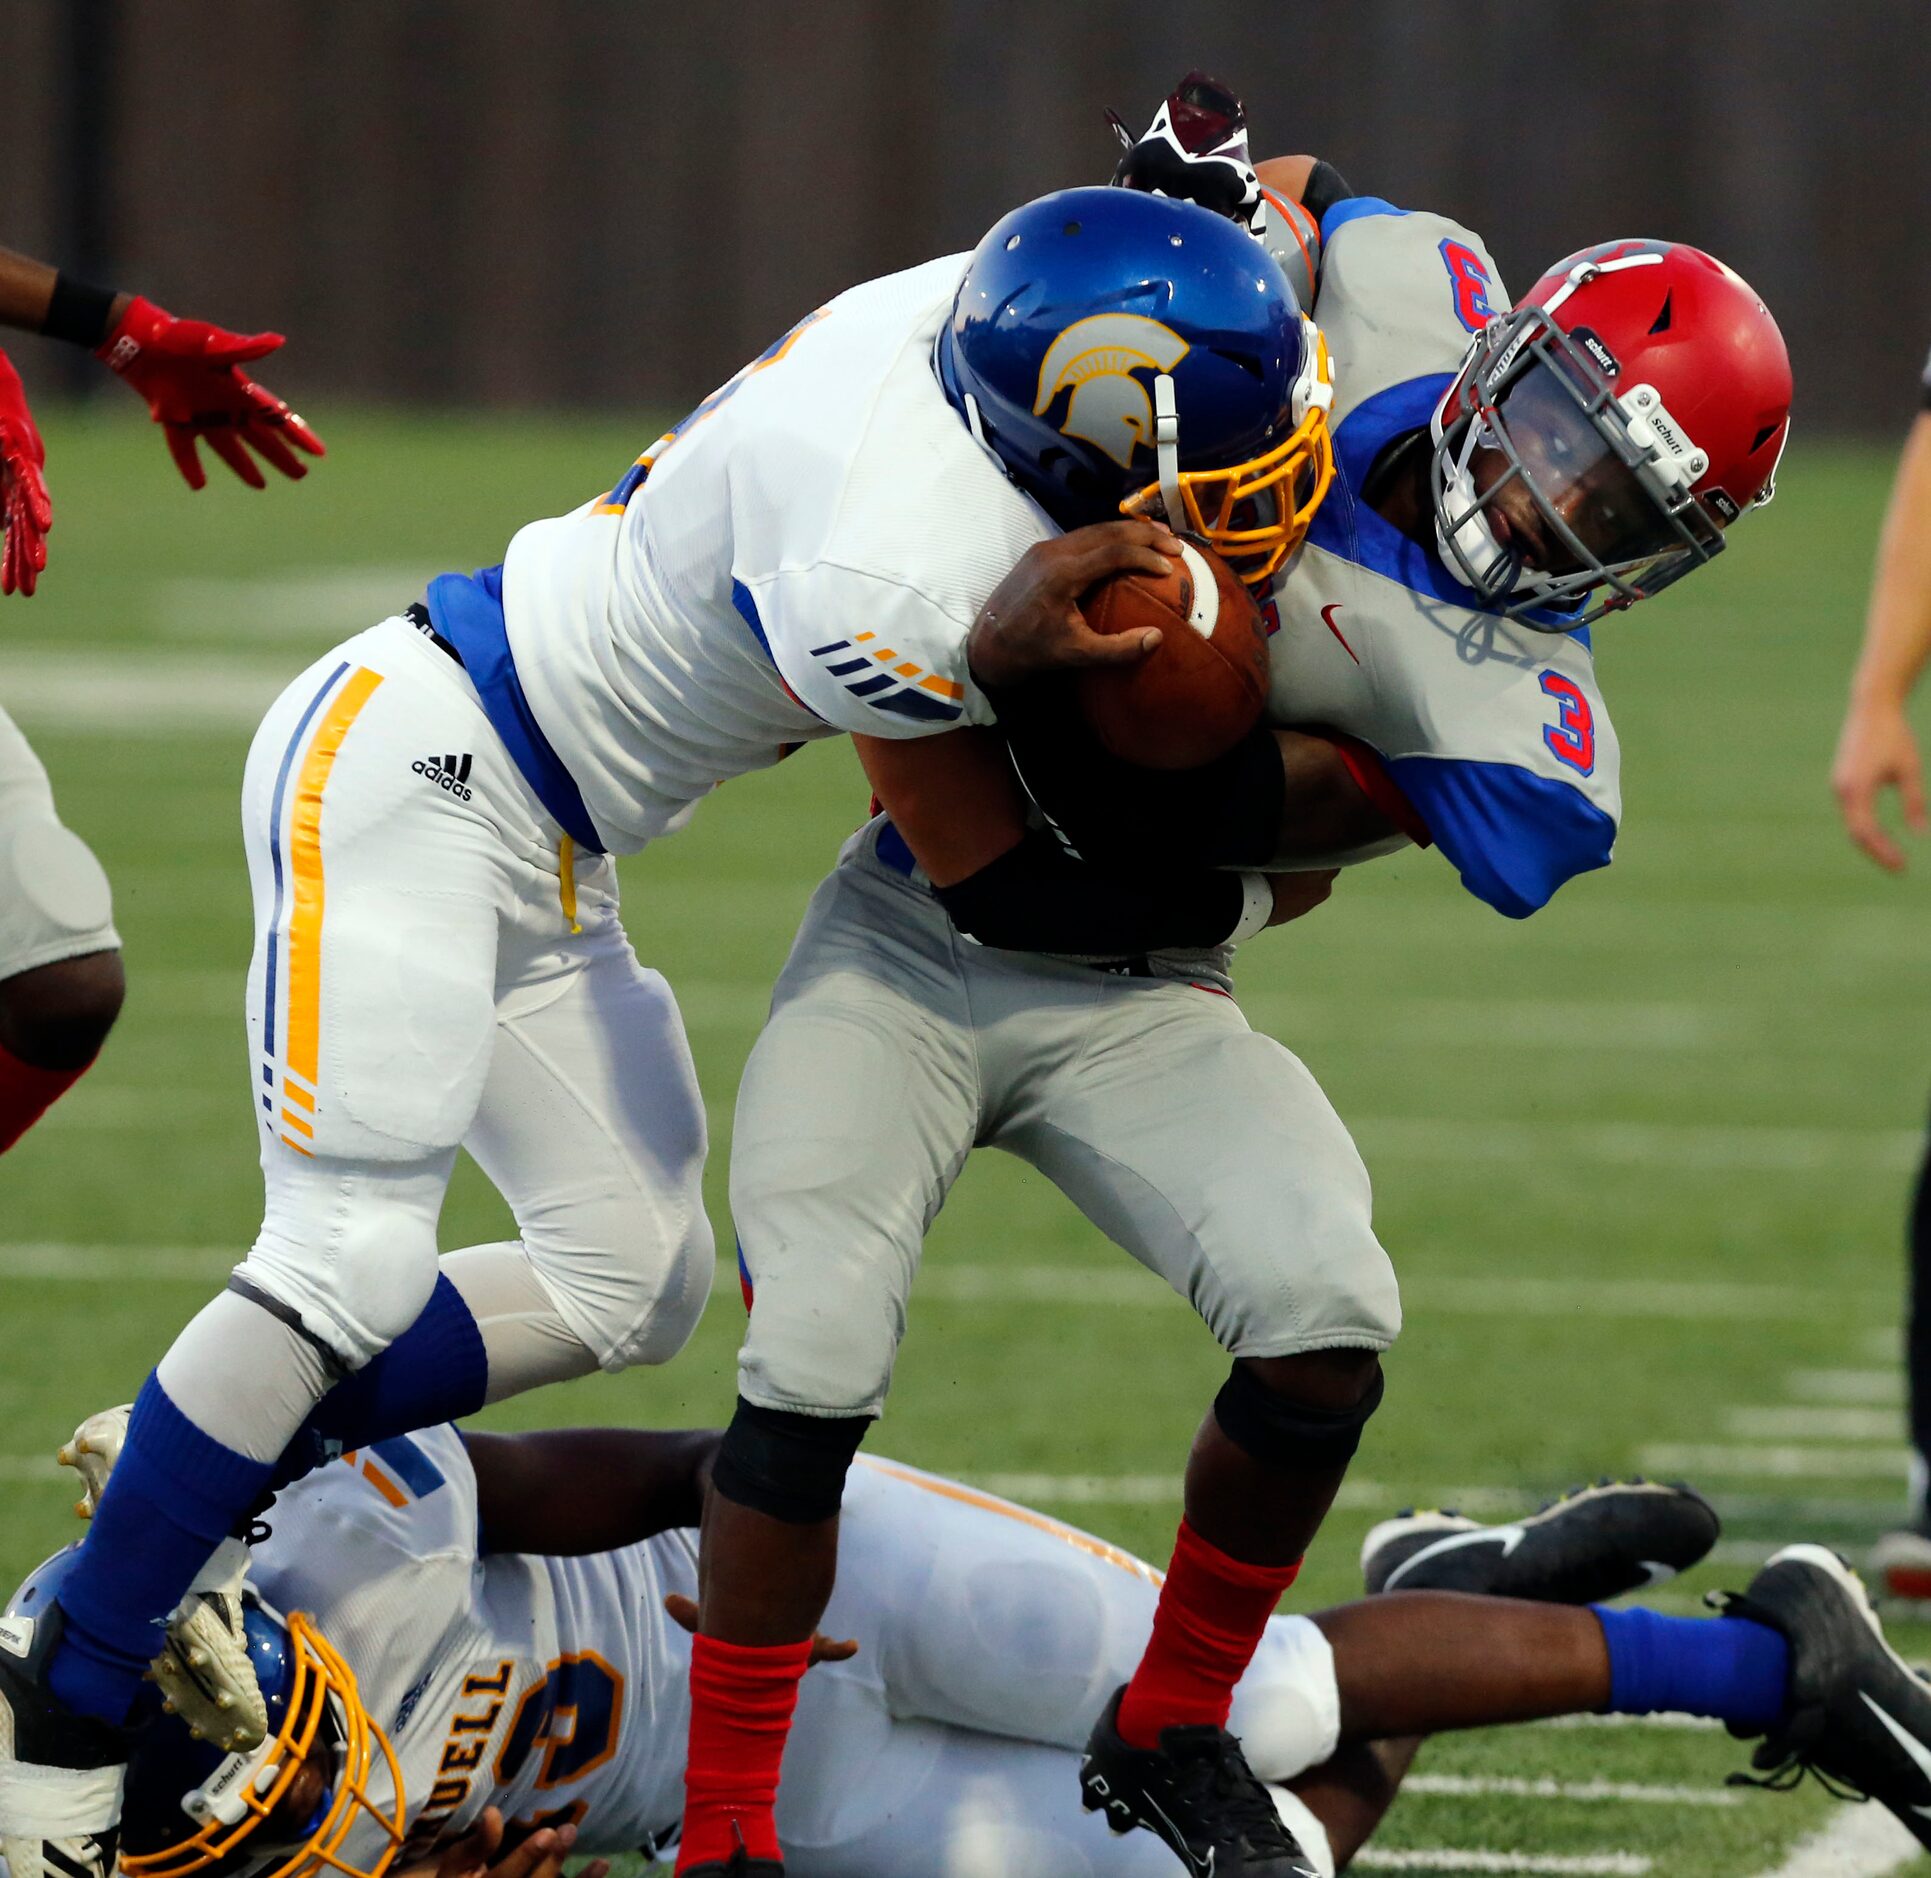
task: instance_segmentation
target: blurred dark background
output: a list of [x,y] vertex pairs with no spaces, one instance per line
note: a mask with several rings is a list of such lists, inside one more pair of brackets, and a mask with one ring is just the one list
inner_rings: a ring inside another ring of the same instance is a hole
[[969,244],[1014,201],[1111,171],[1110,104],[1137,126],[1185,68],[1204,65],[1247,97],[1258,155],[1310,150],[1336,161],[1358,189],[1453,214],[1487,236],[1512,290],[1586,240],[1661,233],[1709,246],[1754,282],[1782,321],[1796,359],[1800,423],[1815,430],[1895,432],[1906,420],[1931,326],[1931,5],[1919,0],[1385,0],[830,0],[678,6],[619,0],[0,0],[0,240],[233,327],[277,326],[295,338],[274,382],[300,395],[493,405],[678,405],[719,381],[810,307],[850,282]]

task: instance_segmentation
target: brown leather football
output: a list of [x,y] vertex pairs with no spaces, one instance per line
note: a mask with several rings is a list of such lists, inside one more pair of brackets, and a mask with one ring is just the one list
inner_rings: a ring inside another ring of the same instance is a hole
[[1158,627],[1164,636],[1156,652],[1136,664],[1083,670],[1076,690],[1088,722],[1107,749],[1124,760],[1154,769],[1186,769],[1211,761],[1235,745],[1256,724],[1266,699],[1269,676],[1267,633],[1259,606],[1233,570],[1202,542],[1183,537],[1181,554],[1164,577],[1130,571],[1099,584],[1085,596],[1080,610],[1093,631],[1108,634]]

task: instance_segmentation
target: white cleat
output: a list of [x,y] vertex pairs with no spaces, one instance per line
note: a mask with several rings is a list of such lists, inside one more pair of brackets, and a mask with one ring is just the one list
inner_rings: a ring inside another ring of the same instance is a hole
[[[245,1544],[229,1538],[215,1551],[169,1619],[166,1645],[151,1667],[152,1679],[160,1686],[168,1712],[178,1713],[194,1733],[229,1752],[251,1751],[265,1739],[267,1720],[265,1704],[247,1646],[240,1599],[249,1560]],[[92,1518],[125,1440],[132,1405],[124,1405],[91,1415],[59,1451],[58,1460],[81,1474],[84,1484],[76,1515]]]
[[177,1713],[195,1734],[230,1753],[254,1750],[266,1737],[267,1714],[244,1628],[242,1592],[249,1560],[246,1545],[231,1537],[219,1547],[170,1618],[166,1645],[150,1668],[169,1712]]
[[58,1463],[74,1469],[82,1475],[83,1492],[75,1507],[76,1516],[90,1520],[99,1503],[108,1477],[120,1454],[131,1415],[131,1405],[124,1404],[92,1415],[81,1423],[71,1440],[58,1451]]

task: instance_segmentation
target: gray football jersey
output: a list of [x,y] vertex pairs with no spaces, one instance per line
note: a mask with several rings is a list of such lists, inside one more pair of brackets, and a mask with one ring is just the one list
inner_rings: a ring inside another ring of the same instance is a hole
[[1271,721],[1284,726],[1323,726],[1346,733],[1374,754],[1357,772],[1409,831],[1439,847],[1474,894],[1512,918],[1534,913],[1571,876],[1609,862],[1620,813],[1618,745],[1598,688],[1586,631],[1539,631],[1479,606],[1434,550],[1402,534],[1363,502],[1359,492],[1385,445],[1428,424],[1474,334],[1509,302],[1480,238],[1445,217],[1401,211],[1376,198],[1348,198],[1326,214],[1313,315],[1326,337],[1334,367],[1335,481],[1302,549],[1278,577],[1271,596]]

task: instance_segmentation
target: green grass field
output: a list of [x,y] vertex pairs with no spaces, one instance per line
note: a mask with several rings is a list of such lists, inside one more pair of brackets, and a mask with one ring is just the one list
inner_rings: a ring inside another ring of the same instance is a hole
[[[1658,1600],[1684,1610],[1707,1584],[1740,1584],[1773,1543],[1804,1535],[1859,1549],[1892,1513],[1903,1481],[1894,1360],[1901,1213],[1931,1070],[1931,890],[1880,876],[1839,834],[1824,779],[1887,473],[1881,453],[1794,452],[1780,498],[1713,571],[1599,635],[1599,658],[1625,750],[1626,820],[1619,861],[1520,926],[1467,897],[1438,857],[1414,854],[1359,871],[1318,915],[1242,955],[1249,1014],[1304,1055],[1357,1133],[1377,1182],[1378,1226],[1403,1275],[1410,1327],[1390,1360],[1388,1400],[1295,1598],[1316,1604],[1349,1596],[1365,1525],[1409,1500],[1506,1512],[1591,1475],[1642,1468],[1697,1479],[1728,1516],[1719,1561]],[[350,416],[323,423],[332,454],[304,487],[186,493],[146,429],[55,409],[46,422],[57,524],[43,593],[0,605],[0,695],[36,739],[69,819],[113,874],[132,990],[125,1018],[99,1068],[0,1169],[0,1577],[10,1580],[74,1531],[50,1453],[85,1412],[124,1398],[253,1235],[259,1198],[240,1002],[250,923],[235,803],[255,710],[311,656],[411,597],[430,573],[495,560],[514,525],[604,488],[654,425]],[[1164,1559],[1187,1438],[1223,1367],[1197,1322],[1015,1161],[975,1161],[934,1236],[880,1451],[994,1484]],[[1721,1733],[1631,1727],[1521,1730],[1432,1744],[1376,1851],[1397,1869],[1656,1873],[1752,1878],[1838,1817],[1820,1798],[1728,1793],[1717,1782],[1742,1755]],[[628,867],[628,919],[638,950],[680,989],[713,1116],[712,1216],[728,1246],[725,1174],[734,1083],[804,898],[865,806],[850,752],[834,744],[721,792],[690,831]],[[590,1380],[500,1410],[500,1423],[719,1421],[728,1411],[741,1309],[723,1284],[692,1347],[666,1371]],[[502,1208],[466,1167],[443,1223],[446,1245],[503,1236]],[[1891,1869],[1800,1856],[1793,1873]]]

